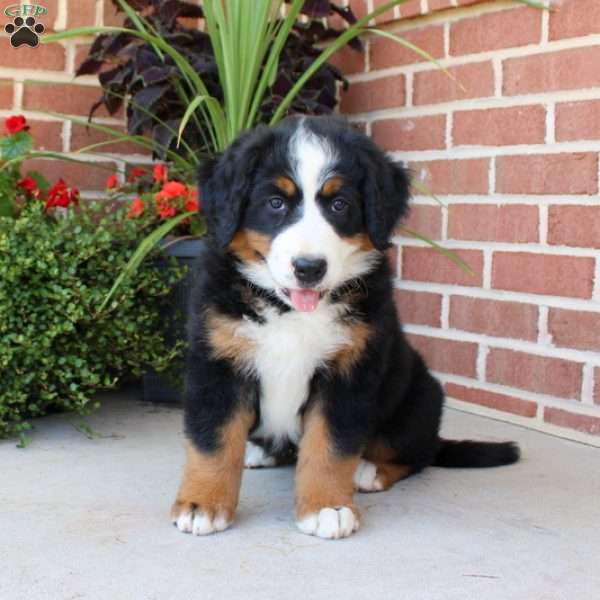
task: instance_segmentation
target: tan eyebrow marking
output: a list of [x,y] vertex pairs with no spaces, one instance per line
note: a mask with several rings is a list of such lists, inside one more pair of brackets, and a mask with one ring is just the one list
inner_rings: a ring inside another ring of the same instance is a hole
[[321,194],[325,196],[330,196],[334,194],[340,190],[343,187],[344,183],[343,177],[335,176],[328,180],[324,183],[321,189]]
[[291,197],[295,195],[297,191],[297,187],[295,183],[289,178],[284,176],[278,176],[274,182],[275,184],[286,196]]

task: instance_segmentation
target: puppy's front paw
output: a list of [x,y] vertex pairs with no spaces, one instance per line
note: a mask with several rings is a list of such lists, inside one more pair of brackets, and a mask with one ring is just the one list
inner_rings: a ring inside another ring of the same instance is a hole
[[226,529],[232,524],[233,520],[232,516],[227,514],[227,511],[214,507],[202,507],[190,502],[176,501],[171,510],[171,519],[174,525],[183,533],[191,533],[194,535],[206,535],[222,531]]
[[346,506],[336,507],[337,508],[329,507],[322,508],[317,512],[304,515],[297,521],[297,525],[301,532],[307,534],[316,536],[327,539],[337,539],[347,537],[358,530],[360,524],[358,514],[355,508]]

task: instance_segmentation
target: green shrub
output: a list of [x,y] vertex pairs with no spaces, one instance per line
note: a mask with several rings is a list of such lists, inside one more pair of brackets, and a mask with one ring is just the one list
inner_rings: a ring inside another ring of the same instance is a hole
[[32,201],[25,206],[16,219],[0,217],[0,437],[23,434],[30,427],[27,418],[40,416],[57,409],[75,411],[85,415],[94,405],[90,397],[99,390],[111,388],[127,376],[139,376],[149,365],[158,371],[166,370],[181,353],[180,345],[174,348],[165,343],[162,310],[167,305],[170,288],[183,276],[183,270],[172,263],[160,265],[156,259],[146,260],[130,279],[122,285],[109,305],[99,313],[99,308],[116,278],[150,225],[142,219],[127,219],[124,210],[113,210],[104,203],[83,203],[79,209],[58,209],[48,212],[41,201]]

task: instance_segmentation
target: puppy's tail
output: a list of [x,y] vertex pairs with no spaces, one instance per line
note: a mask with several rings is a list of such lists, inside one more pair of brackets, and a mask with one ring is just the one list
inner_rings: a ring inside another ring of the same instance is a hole
[[470,440],[458,441],[441,439],[438,453],[433,463],[434,466],[449,468],[482,468],[493,467],[511,464],[517,462],[520,457],[520,450],[517,444],[513,442],[503,442],[499,443],[471,441]]

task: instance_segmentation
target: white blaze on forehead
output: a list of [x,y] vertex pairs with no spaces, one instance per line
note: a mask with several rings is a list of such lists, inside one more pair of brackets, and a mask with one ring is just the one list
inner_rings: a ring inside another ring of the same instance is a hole
[[290,150],[295,178],[300,187],[305,202],[315,199],[321,187],[331,172],[336,160],[336,152],[327,141],[306,129],[302,123],[291,139],[290,144]]

